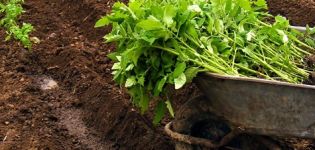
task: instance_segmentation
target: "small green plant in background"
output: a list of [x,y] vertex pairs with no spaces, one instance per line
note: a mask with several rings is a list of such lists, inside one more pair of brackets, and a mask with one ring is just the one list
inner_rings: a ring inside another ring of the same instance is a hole
[[[135,105],[141,108],[142,113],[148,110],[151,99],[159,99],[155,112],[154,123],[158,123],[168,108],[172,117],[174,114],[169,98],[168,100],[166,85],[173,85],[176,90],[189,82],[200,72],[205,71],[225,75],[241,76],[285,81],[293,83],[301,83],[308,78],[309,73],[314,70],[306,68],[303,59],[314,51],[314,43],[311,37],[305,43],[300,39],[305,35],[290,28],[289,20],[281,16],[273,16],[267,13],[267,4],[265,0],[131,0],[128,5],[118,2],[114,4],[112,12],[98,21],[95,26],[100,27],[107,25],[112,25],[112,31],[104,37],[107,42],[113,42],[117,44],[117,50],[108,56],[115,62],[113,69],[114,81],[127,88]],[[267,20],[273,20],[272,24]]]
[[20,26],[18,22],[19,17],[24,11],[22,5],[24,2],[24,0],[3,0],[1,1],[0,2],[0,16],[2,17],[0,21],[0,26],[5,28],[7,33],[7,35],[5,39],[6,41],[11,39],[12,37],[17,40],[21,42],[26,48],[30,49],[32,45],[29,35],[33,30],[33,26],[32,25],[28,23],[24,23]]

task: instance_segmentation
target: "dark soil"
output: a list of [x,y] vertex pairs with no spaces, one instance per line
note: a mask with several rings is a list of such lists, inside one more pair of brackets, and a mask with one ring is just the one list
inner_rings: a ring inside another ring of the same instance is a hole
[[[160,126],[154,127],[151,122],[152,114],[140,115],[130,103],[130,98],[125,94],[124,90],[120,88],[113,82],[110,69],[112,64],[105,56],[114,49],[114,45],[103,44],[102,38],[111,28],[93,29],[94,24],[98,18],[108,12],[114,0],[26,0],[24,7],[26,11],[21,21],[32,23],[36,30],[32,35],[40,39],[41,43],[34,46],[31,53],[15,41],[4,42],[5,31],[0,28],[0,77],[0,150],[41,149],[61,150],[66,149],[93,149],[97,150],[118,149],[174,149],[174,145],[162,130],[165,124],[170,119],[165,119]],[[175,110],[188,99],[199,93],[192,84],[181,91],[175,93],[173,98]],[[315,17],[311,17],[312,13],[308,10],[309,16],[303,15],[304,20],[294,20],[294,14],[288,14],[288,9],[283,9],[277,5],[270,6],[273,13],[282,13],[290,18],[296,24],[309,21],[314,23]],[[304,148],[310,145],[309,143],[303,144]],[[299,3],[293,6],[303,6]],[[43,85],[49,83],[48,88]],[[283,0],[284,4],[290,3]],[[281,5],[278,1],[273,2]]]
[[308,25],[312,27],[315,26],[315,1],[313,0],[267,0],[268,2],[269,9],[272,14],[277,15],[279,14],[284,16],[287,17],[292,25],[301,26],[303,26]]
[[[26,12],[23,17],[23,21],[33,24],[36,30],[32,35],[37,37],[41,40],[40,44],[34,46],[31,53],[16,42],[4,42],[0,40],[0,86],[0,149],[50,149],[55,150],[74,149],[144,149],[174,149],[171,141],[163,134],[162,129],[152,127],[150,115],[144,117],[135,111],[130,103],[129,97],[125,95],[123,90],[114,84],[110,73],[111,63],[106,56],[115,46],[103,44],[102,38],[111,28],[93,29],[95,21],[107,12],[114,1],[76,0],[46,0],[34,1],[28,0],[24,6]],[[43,82],[51,78],[59,84],[53,89],[41,90]],[[4,30],[0,30],[0,38],[5,36]]]

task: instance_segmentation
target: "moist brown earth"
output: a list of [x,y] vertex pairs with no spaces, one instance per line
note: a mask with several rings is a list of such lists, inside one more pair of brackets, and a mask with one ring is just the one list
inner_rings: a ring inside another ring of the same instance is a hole
[[308,25],[311,27],[315,26],[315,1],[313,0],[267,0],[269,9],[271,14],[278,15],[282,15],[286,17],[290,20],[291,25],[302,26]]
[[[162,130],[165,124],[170,119],[165,119],[158,128],[151,124],[152,114],[140,115],[136,109],[130,104],[130,99],[121,88],[113,82],[110,69],[112,64],[105,56],[114,49],[114,45],[103,44],[102,36],[109,32],[111,28],[93,29],[94,24],[99,17],[109,12],[114,0],[26,0],[24,7],[26,11],[20,20],[33,24],[36,30],[32,35],[39,38],[41,42],[33,46],[32,51],[25,50],[17,41],[4,42],[5,31],[0,28],[0,77],[0,150],[41,149],[61,150],[66,149],[94,149],[98,150],[117,149],[174,149],[174,145]],[[175,110],[189,98],[195,96],[198,92],[195,87],[191,85],[173,95]],[[315,17],[303,15],[301,20],[295,20],[294,14],[290,14],[280,7],[273,6],[271,12],[290,16],[294,23],[307,22]],[[297,143],[304,149],[312,145],[308,142],[302,143]],[[275,0],[274,3],[281,4]],[[283,0],[284,4],[289,3]],[[292,6],[301,6],[297,4]]]
[[[54,150],[71,149],[139,149],[143,148],[150,149],[173,149],[172,143],[163,133],[160,128],[156,128],[152,125],[149,117],[140,115],[132,106],[129,101],[129,97],[125,95],[123,90],[114,84],[110,73],[111,63],[106,56],[115,46],[103,44],[102,36],[108,32],[111,28],[93,29],[95,21],[107,12],[114,1],[70,0],[66,1],[60,0],[44,0],[36,1],[28,0],[23,7],[27,10],[21,20],[33,24],[36,30],[32,35],[40,39],[41,43],[33,47],[32,51],[28,51],[16,42],[12,41],[8,42],[1,40],[0,47],[0,97],[0,149],[50,149]],[[53,79],[57,83],[49,82],[52,89],[42,89],[45,80]],[[5,32],[1,29],[0,37],[5,37]]]

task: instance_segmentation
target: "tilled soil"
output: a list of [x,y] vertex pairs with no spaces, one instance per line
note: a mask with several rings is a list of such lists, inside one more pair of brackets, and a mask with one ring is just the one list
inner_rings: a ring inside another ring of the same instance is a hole
[[[114,1],[76,0],[44,0],[36,1],[28,0],[24,6],[26,12],[23,17],[23,21],[31,23],[35,26],[36,31],[31,35],[40,38],[41,43],[34,46],[31,52],[24,49],[16,41],[6,42],[1,41],[0,46],[0,93],[0,149],[50,149],[54,150],[71,149],[143,149],[173,149],[171,142],[159,129],[154,128],[147,116],[140,115],[132,107],[129,102],[129,97],[125,95],[123,90],[115,85],[110,74],[111,62],[105,58],[115,46],[103,44],[102,36],[111,28],[93,29],[95,21],[107,12]],[[0,35],[4,38],[5,32],[1,29]]]
[[314,27],[315,25],[315,1],[313,0],[267,0],[270,12],[271,13],[275,15],[282,15],[286,17],[291,21],[289,22],[293,25],[300,26],[310,25],[308,26]]
[[[69,149],[93,149],[97,150],[118,149],[174,149],[174,145],[168,137],[164,135],[163,128],[168,119],[164,120],[159,127],[154,127],[151,122],[152,114],[142,116],[131,106],[129,96],[113,82],[110,69],[112,64],[105,56],[114,49],[114,45],[103,44],[102,38],[111,28],[93,29],[94,24],[98,18],[108,12],[114,0],[26,0],[24,7],[26,11],[21,21],[32,23],[36,30],[32,35],[40,39],[41,43],[34,46],[31,52],[25,49],[15,41],[4,42],[2,38],[0,41],[0,150],[16,150],[25,149],[29,150],[44,149],[58,150]],[[309,22],[302,19],[298,20],[286,9],[281,9],[288,3],[295,3],[282,0],[281,8],[278,1],[268,0],[273,4],[270,8],[274,14],[279,13],[290,16],[294,24],[314,23],[314,17],[308,18]],[[189,86],[173,96],[175,109],[191,97],[195,96],[198,92],[194,86]],[[5,31],[0,29],[0,37],[5,37]],[[307,142],[300,147],[310,147],[311,143]]]

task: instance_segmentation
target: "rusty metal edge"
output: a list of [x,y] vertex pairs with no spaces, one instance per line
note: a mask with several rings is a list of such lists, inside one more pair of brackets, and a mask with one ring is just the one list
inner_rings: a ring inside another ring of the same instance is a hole
[[300,88],[313,89],[315,90],[315,86],[313,85],[299,84],[295,84],[281,81],[271,80],[255,78],[235,76],[227,75],[222,75],[214,73],[207,72],[201,73],[199,77],[207,79],[204,77],[212,77],[220,79],[228,80],[243,81],[253,82],[260,83],[275,85],[283,86],[287,86]]

